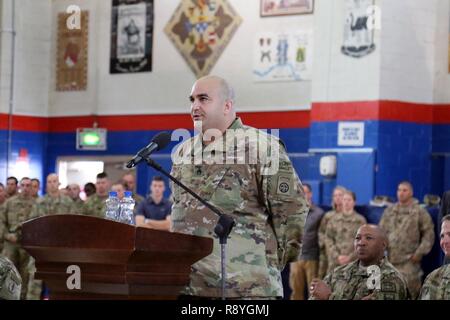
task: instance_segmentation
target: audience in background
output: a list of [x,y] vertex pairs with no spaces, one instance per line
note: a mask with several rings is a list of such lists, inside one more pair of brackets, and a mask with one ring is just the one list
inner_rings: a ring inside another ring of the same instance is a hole
[[353,243],[356,233],[360,226],[366,223],[366,219],[361,215],[357,213],[354,209],[356,198],[355,194],[348,190],[344,192],[342,200],[342,212],[334,214],[328,221],[325,232],[325,237],[324,239],[328,264],[327,273],[330,273],[335,267],[347,264],[356,259],[356,257],[354,252]]
[[407,181],[403,181],[398,185],[397,194],[398,202],[394,205],[385,209],[379,224],[386,232],[388,239],[388,254],[390,262],[404,275],[408,283],[409,290],[413,299],[416,299],[420,291],[423,273],[421,266],[421,261],[424,256],[429,253],[432,248],[434,241],[434,225],[428,212],[413,200],[413,186]]
[[121,182],[115,182],[111,187],[111,191],[113,191],[117,192],[117,196],[119,200],[123,199],[125,191],[126,191],[124,184]]
[[18,192],[18,181],[16,177],[15,177],[12,176],[7,178],[7,189],[6,187],[7,194],[7,198],[9,198],[15,196]]
[[74,204],[74,213],[78,214],[82,214],[83,210],[84,204],[83,200],[80,197],[80,187],[79,185],[75,183],[70,183],[72,184],[67,185],[66,190],[67,188],[67,195],[70,197]]
[[104,172],[97,174],[96,185],[96,193],[88,198],[85,203],[84,207],[83,214],[103,218],[105,214],[105,201],[108,197],[108,193],[110,188],[110,183],[107,174]]
[[[5,187],[2,182],[1,184],[0,182],[0,206],[6,201],[7,197],[6,190],[5,191]],[[0,239],[1,241],[1,237]]]
[[87,198],[88,198],[90,197],[96,193],[96,188],[95,184],[89,182],[85,184],[83,189],[85,193]]
[[328,267],[328,263],[325,242],[325,237],[326,227],[329,220],[336,214],[340,213],[343,209],[343,203],[342,201],[344,193],[346,190],[343,186],[338,186],[334,188],[332,196],[332,210],[326,212],[320,223],[318,234],[319,247],[320,249],[319,264],[318,277],[322,279],[326,275]]
[[132,196],[135,201],[136,206],[145,199],[144,197],[136,193],[136,182],[135,177],[132,172],[128,172],[123,175],[122,180],[126,190],[124,191],[130,191],[132,192]]
[[31,179],[31,185],[32,193],[32,197],[36,199],[39,197],[40,185],[40,180],[36,178],[32,178],[34,179]]
[[165,183],[162,177],[156,175],[152,180],[150,187],[151,192],[147,198],[139,204],[136,210],[136,226],[168,231],[170,228],[170,218],[172,203],[163,197],[165,189]]
[[292,289],[291,300],[305,300],[305,291],[307,291],[313,278],[317,278],[318,274],[319,260],[319,255],[320,253],[318,239],[318,229],[324,214],[323,210],[312,203],[312,195],[311,185],[304,183],[303,186],[305,197],[310,207],[306,220],[305,225],[302,242],[302,250],[299,260],[291,263],[290,266],[290,277],[289,281],[291,289]]

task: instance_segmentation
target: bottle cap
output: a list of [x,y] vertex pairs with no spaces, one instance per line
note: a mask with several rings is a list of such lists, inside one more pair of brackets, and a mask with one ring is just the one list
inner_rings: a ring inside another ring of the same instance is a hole
[[124,194],[125,197],[132,197],[132,192],[130,191],[125,191]]
[[109,197],[117,197],[117,192],[113,191],[110,191],[109,193]]

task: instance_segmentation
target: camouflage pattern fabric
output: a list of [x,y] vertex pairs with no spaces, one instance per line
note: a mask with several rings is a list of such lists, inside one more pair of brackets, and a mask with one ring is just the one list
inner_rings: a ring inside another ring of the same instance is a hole
[[36,200],[36,202],[32,209],[31,218],[35,218],[48,215],[65,214],[75,214],[75,205],[73,200],[69,197],[64,195],[60,195],[56,197],[53,197],[47,194],[46,195]]
[[344,255],[351,256],[352,260],[356,258],[354,254],[354,239],[359,228],[366,223],[366,219],[361,215],[354,211],[350,213],[343,213],[335,214],[331,217],[330,217],[326,226],[325,239],[324,239],[328,262],[327,273],[331,272],[335,268],[339,265],[337,260],[339,255]]
[[94,217],[104,218],[105,214],[106,206],[106,202],[105,202],[108,197],[109,196],[101,197],[96,194],[93,195],[87,199],[84,205],[83,214],[85,215],[96,216]]
[[435,270],[427,276],[421,291],[420,294],[420,300],[450,300],[450,263]]
[[398,203],[393,206],[386,209],[380,221],[380,226],[385,230],[388,237],[388,247],[389,259],[394,266],[404,275],[408,282],[409,288],[412,298],[416,298],[419,293],[421,284],[421,278],[423,274],[420,263],[415,263],[409,259],[414,255],[420,258],[429,253],[433,245],[435,237],[434,232],[434,225],[428,212],[417,204],[412,204],[408,206],[402,206]]
[[79,198],[78,197],[75,201],[72,199],[71,199],[73,202],[73,213],[76,214],[83,214],[85,202]]
[[[176,151],[177,156],[189,160],[181,164],[174,163],[172,170],[173,175],[195,191],[202,197],[235,219],[236,224],[230,235],[227,247],[227,297],[236,298],[248,297],[257,298],[281,297],[283,293],[280,272],[288,261],[295,261],[300,253],[302,234],[306,215],[309,209],[303,193],[303,188],[282,144],[276,139],[272,137],[279,148],[279,170],[271,175],[261,175],[262,171],[267,169],[272,164],[259,158],[255,164],[238,164],[235,150],[245,150],[246,157],[257,147],[261,150],[268,150],[267,156],[274,154],[272,148],[268,149],[270,136],[256,129],[243,125],[238,117],[229,129],[240,129],[254,138],[248,139],[237,139],[237,144],[224,146],[223,142],[228,140],[232,134],[228,130],[223,136],[204,148],[198,136],[183,143]],[[213,231],[218,219],[216,215],[179,187],[172,184],[173,197],[172,218],[172,231],[214,238],[213,253],[193,265],[189,285],[183,293],[190,295],[209,297],[220,297],[220,244]],[[229,157],[225,164],[219,164],[206,155]],[[199,152],[203,162],[194,164]]]
[[26,299],[28,286],[29,272],[28,268],[30,256],[20,245],[21,237],[21,231],[22,223],[30,219],[32,208],[36,200],[33,198],[26,198],[21,193],[8,199],[5,203],[0,213],[0,217],[5,231],[5,235],[9,233],[16,236],[19,242],[15,243],[12,243],[8,241],[4,241],[3,255],[13,262],[20,274],[23,284],[21,288],[21,299]]
[[323,279],[327,273],[328,267],[328,262],[326,249],[325,242],[325,237],[326,227],[328,223],[328,222],[336,213],[335,209],[330,211],[326,212],[323,217],[319,226],[318,233],[319,251],[320,249],[319,259],[318,274],[318,278]]
[[12,262],[4,256],[0,256],[0,300],[19,300],[21,292],[22,282],[20,275]]
[[[75,204],[73,200],[69,197],[64,195],[60,195],[53,197],[48,194],[36,200],[31,213],[31,218],[36,218],[49,215],[64,214],[71,214],[75,213]],[[27,294],[26,300],[39,300],[41,296],[42,288],[42,280],[35,279],[34,275],[36,271],[34,260],[31,256],[28,266],[29,278]]]
[[380,281],[380,290],[369,290],[367,283],[369,277],[367,268],[361,266],[358,259],[346,265],[335,268],[334,270],[325,277],[324,281],[331,289],[332,293],[329,300],[359,300],[372,294],[371,300],[405,300],[409,298],[409,295],[406,281],[402,275],[387,259],[383,259],[379,264],[381,276]]

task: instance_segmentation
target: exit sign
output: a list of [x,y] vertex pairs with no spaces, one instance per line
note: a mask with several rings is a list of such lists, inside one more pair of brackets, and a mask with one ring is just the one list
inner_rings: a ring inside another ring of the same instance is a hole
[[77,133],[76,150],[106,150],[107,142],[107,129],[101,128],[78,128]]

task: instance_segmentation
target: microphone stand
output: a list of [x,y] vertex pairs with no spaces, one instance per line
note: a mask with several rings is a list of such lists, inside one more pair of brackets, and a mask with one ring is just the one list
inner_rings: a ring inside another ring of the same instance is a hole
[[230,216],[223,213],[218,209],[207,201],[202,198],[197,194],[178,180],[171,175],[166,171],[157,163],[149,157],[143,157],[147,164],[151,167],[160,172],[195,198],[212,211],[220,217],[214,229],[215,234],[218,236],[221,247],[221,284],[222,300],[225,300],[226,294],[226,267],[225,263],[226,259],[226,249],[227,239],[235,223],[234,219]]

